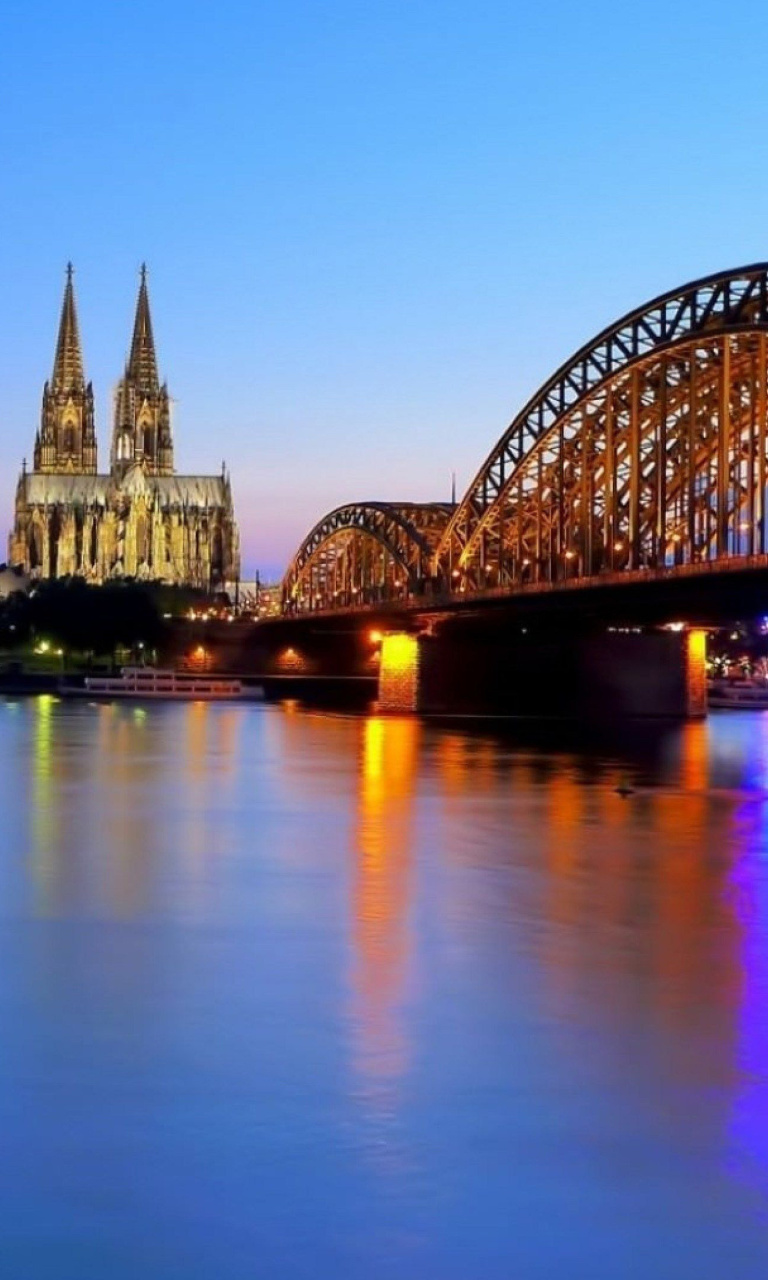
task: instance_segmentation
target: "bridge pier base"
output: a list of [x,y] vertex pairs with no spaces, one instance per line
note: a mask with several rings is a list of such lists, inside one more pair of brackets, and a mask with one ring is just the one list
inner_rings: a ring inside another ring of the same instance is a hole
[[684,719],[706,715],[705,633],[699,630],[632,632],[612,631],[572,637],[549,637],[521,634],[489,636],[445,630],[434,635],[386,634],[382,640],[378,706],[382,712],[414,712],[451,716],[504,717],[524,716],[581,719],[657,717]]
[[582,641],[581,652],[582,698],[584,707],[597,713],[623,717],[669,717],[677,719],[700,718],[706,716],[706,632],[693,629],[678,632],[658,631],[637,634],[609,633]]
[[405,713],[421,711],[421,659],[424,642],[422,637],[406,633],[393,632],[384,635],[381,644],[381,655],[379,672],[378,707],[380,711]]

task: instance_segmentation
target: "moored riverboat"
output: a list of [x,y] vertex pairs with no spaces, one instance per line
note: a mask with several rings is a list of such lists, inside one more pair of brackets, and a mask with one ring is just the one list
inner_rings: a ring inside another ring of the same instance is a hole
[[717,680],[708,682],[707,691],[708,705],[713,708],[751,709],[768,709],[768,682],[747,680]]
[[245,688],[241,680],[231,677],[181,672],[173,670],[148,667],[126,667],[117,675],[85,677],[84,692],[93,697],[145,699],[191,699],[222,700],[261,696],[259,688]]

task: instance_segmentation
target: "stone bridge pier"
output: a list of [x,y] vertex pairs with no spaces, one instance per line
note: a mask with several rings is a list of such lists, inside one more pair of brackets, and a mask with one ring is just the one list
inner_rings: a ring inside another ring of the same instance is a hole
[[389,632],[382,637],[377,704],[382,712],[412,712],[446,716],[598,719],[647,717],[683,719],[702,717],[706,714],[705,632],[699,629],[667,630],[612,630],[576,636],[513,634],[490,634],[446,630],[429,633]]

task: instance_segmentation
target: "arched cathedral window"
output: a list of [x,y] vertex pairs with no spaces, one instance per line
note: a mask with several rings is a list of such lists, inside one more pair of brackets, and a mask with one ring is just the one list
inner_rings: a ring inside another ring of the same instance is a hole
[[31,570],[35,570],[42,566],[42,531],[36,519],[32,524],[30,532],[29,543],[29,561]]
[[58,546],[61,529],[61,523],[60,514],[58,508],[54,508],[50,516],[49,527],[49,554],[48,577],[53,578],[57,577],[58,573]]
[[137,567],[144,562],[148,560],[148,540],[147,519],[143,514],[137,518],[136,533],[136,553]]

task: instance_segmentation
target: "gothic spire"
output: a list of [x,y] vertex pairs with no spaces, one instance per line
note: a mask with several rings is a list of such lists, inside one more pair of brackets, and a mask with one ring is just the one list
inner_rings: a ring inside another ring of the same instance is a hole
[[53,388],[57,391],[69,391],[82,388],[84,384],[84,373],[73,285],[73,269],[71,261],[67,266],[67,276],[57,341],[52,381]]
[[135,385],[138,391],[146,396],[156,394],[159,389],[159,383],[146,280],[146,265],[142,263],[140,283],[131,349],[127,369],[127,376]]

